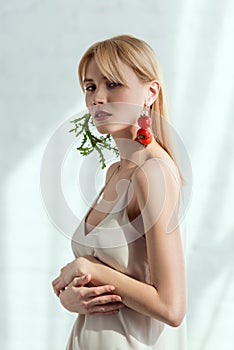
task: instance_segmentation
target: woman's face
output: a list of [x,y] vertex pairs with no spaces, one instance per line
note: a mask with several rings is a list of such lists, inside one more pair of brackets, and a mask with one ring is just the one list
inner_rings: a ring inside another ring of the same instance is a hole
[[109,81],[103,76],[96,63],[95,59],[91,59],[87,66],[84,82],[86,104],[90,111],[97,129],[102,133],[113,133],[133,126],[137,126],[137,120],[146,101],[149,91],[149,84],[142,82],[128,65],[120,61],[120,68],[128,84],[128,87],[123,85]]

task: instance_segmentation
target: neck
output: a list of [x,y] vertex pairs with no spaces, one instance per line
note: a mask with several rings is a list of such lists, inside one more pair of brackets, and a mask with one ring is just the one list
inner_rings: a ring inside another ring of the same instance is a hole
[[118,133],[118,135],[113,133],[112,136],[115,142],[119,152],[120,158],[120,170],[127,170],[132,168],[138,166],[151,157],[155,152],[155,151],[159,146],[154,138],[150,144],[146,146],[142,144],[135,140],[136,136],[136,130],[129,130],[128,133]]

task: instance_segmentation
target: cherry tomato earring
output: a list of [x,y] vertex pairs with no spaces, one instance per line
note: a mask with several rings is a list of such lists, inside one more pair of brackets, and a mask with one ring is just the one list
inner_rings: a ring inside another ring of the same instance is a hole
[[148,106],[144,105],[144,107],[139,118],[138,118],[137,122],[140,127],[141,128],[137,130],[137,136],[135,140],[142,144],[146,146],[152,142],[152,135],[149,128],[150,128],[151,125],[150,110]]

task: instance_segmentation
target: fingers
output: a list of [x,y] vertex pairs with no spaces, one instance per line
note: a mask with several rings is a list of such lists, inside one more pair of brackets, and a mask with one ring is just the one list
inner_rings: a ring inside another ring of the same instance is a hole
[[[118,295],[101,295],[103,296],[96,297],[86,301],[83,301],[83,304],[88,308],[99,306],[97,307],[102,306],[107,304],[112,304],[112,305],[116,304],[116,306],[119,306],[121,304],[122,300],[120,296]],[[109,306],[111,305],[107,305]]]
[[74,278],[72,282],[71,281],[70,285],[75,287],[79,287],[83,286],[87,284],[91,281],[91,275],[89,274],[86,275]]
[[[84,307],[89,310],[92,310],[92,312],[107,312],[119,309],[122,305],[122,298],[118,295],[111,293],[114,291],[115,287],[111,285],[105,285],[101,286],[98,286],[86,288],[80,288],[79,291],[80,300],[81,300]],[[84,276],[76,278],[73,281],[69,286],[77,287],[82,287],[91,280],[91,275],[86,275],[88,276]],[[102,309],[103,306],[105,306],[105,310]]]
[[56,278],[52,283],[53,288],[56,295],[58,296],[60,292],[60,290],[64,290],[64,289],[66,286],[64,282],[61,277],[62,276],[60,276]]
[[[81,314],[98,314],[109,315],[117,313],[120,309],[124,307],[121,296],[112,293],[115,287],[110,285],[106,285],[97,287],[92,287],[82,286],[90,280],[91,276],[82,276],[84,277],[75,278],[73,282],[69,284],[65,290],[60,292],[59,297],[62,304],[67,310]],[[75,286],[76,283],[79,286]]]
[[57,296],[59,296],[60,291],[58,287],[59,278],[55,278],[57,279],[53,280],[52,285],[54,291]]
[[[65,298],[63,303],[68,310],[73,309],[73,306],[71,300],[71,296],[75,298],[74,304],[76,309],[78,309],[79,313],[95,314],[110,315],[118,313],[120,309],[124,307],[124,304],[122,303],[122,299],[119,295],[113,294],[115,287],[112,285],[95,286],[91,287],[87,287],[91,280],[91,274],[80,276],[73,279],[71,283],[65,288],[58,287],[59,285],[59,278],[56,278],[52,283],[56,295],[60,298],[61,296],[65,297],[67,295],[66,291],[69,292],[69,300],[70,304],[66,307],[67,301],[65,304],[66,298]],[[65,294],[60,294],[63,290]]]
[[121,308],[122,309],[124,306],[124,304],[120,303],[109,303],[111,304],[106,304],[102,306],[95,306],[93,307],[88,310],[90,314],[101,314],[106,315],[117,314]]
[[97,287],[89,288],[90,292],[86,294],[86,298],[87,297],[89,296],[90,300],[83,300],[82,304],[85,308],[87,313],[92,314],[103,314],[108,315],[118,313],[119,310],[125,306],[122,302],[122,298],[118,295],[112,294],[107,294],[107,291],[113,290],[113,286],[100,286],[102,287]]
[[[91,275],[89,274],[87,275],[86,275],[74,278],[72,282],[68,285],[76,287],[81,287],[87,284],[91,281]],[[62,285],[59,277],[57,277],[52,283],[53,289],[56,295],[59,297],[61,291],[65,290],[65,287],[63,283]]]
[[[83,289],[81,292],[81,297],[84,299],[92,298],[106,293],[112,293],[115,289],[116,288],[112,285],[104,285],[102,286],[93,286],[86,289]],[[78,287],[84,286],[88,284],[91,280],[91,275],[89,274],[83,276],[74,278],[74,279],[70,284],[69,286]]]
[[103,285],[101,286],[97,286],[88,288],[86,297],[91,298],[99,296],[104,294],[111,293],[115,290],[115,287],[112,285]]

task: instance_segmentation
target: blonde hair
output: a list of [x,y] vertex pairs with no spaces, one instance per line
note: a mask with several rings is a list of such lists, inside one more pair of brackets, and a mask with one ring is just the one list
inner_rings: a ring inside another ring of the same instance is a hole
[[160,85],[160,89],[158,97],[151,107],[152,115],[152,131],[155,138],[160,145],[170,156],[178,168],[182,182],[184,182],[184,180],[169,141],[169,135],[167,134],[164,121],[170,122],[170,118],[166,93],[161,70],[154,50],[144,41],[129,35],[119,35],[106,40],[95,43],[87,50],[81,59],[78,68],[78,73],[80,84],[84,92],[84,80],[87,66],[91,59],[94,58],[102,74],[109,80],[113,82],[118,82],[127,86],[127,82],[119,67],[119,60],[131,67],[140,80],[147,82],[156,79]]

